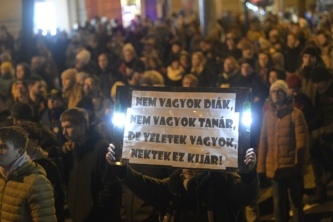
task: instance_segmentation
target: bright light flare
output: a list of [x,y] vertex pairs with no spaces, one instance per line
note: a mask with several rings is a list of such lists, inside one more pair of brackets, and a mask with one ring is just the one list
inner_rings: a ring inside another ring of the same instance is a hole
[[115,126],[119,127],[123,127],[125,124],[125,114],[123,113],[114,113],[113,115],[112,122]]
[[252,112],[247,111],[243,112],[242,120],[242,124],[248,127],[250,127],[252,122],[252,118],[251,113]]

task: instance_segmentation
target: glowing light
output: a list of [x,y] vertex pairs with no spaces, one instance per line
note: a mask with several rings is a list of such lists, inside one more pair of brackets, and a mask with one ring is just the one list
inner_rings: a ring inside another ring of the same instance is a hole
[[251,112],[247,111],[245,112],[243,112],[242,123],[244,125],[248,127],[251,126],[252,121]]
[[35,27],[35,31],[39,29],[43,30],[43,35],[46,35],[48,30],[53,35],[57,34],[56,33],[56,23],[55,10],[54,3],[52,2],[36,2],[35,5],[35,14],[34,19]]
[[123,113],[114,113],[113,115],[112,122],[114,125],[115,126],[119,127],[123,127],[125,123],[125,114]]

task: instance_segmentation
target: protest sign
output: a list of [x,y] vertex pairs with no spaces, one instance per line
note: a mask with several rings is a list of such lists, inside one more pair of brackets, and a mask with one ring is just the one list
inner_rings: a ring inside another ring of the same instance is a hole
[[202,92],[198,90],[186,91],[180,88],[172,93],[164,88],[137,88],[128,90],[124,99],[129,97],[127,109],[122,110],[127,113],[122,136],[122,159],[127,161],[131,164],[156,165],[176,167],[218,170],[239,169],[239,163],[244,157],[239,158],[240,154],[244,154],[245,146],[249,144],[248,135],[242,138],[240,135],[244,134],[244,130],[240,123],[241,111],[241,105],[249,95],[249,89],[230,90],[223,92],[206,91]]

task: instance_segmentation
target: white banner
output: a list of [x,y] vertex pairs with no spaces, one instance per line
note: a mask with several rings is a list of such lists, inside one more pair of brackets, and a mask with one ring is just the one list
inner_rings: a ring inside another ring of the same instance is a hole
[[142,107],[151,108],[163,108],[186,109],[201,109],[224,110],[234,112],[235,108],[236,93],[219,93],[209,92],[205,93],[201,92],[171,92],[149,91],[143,91],[133,90],[132,95],[132,108],[144,108]]
[[132,93],[132,107],[127,109],[126,120],[124,133],[122,159],[129,159],[129,163],[151,165],[161,165],[184,168],[215,169],[223,170],[229,167],[238,168],[239,113],[235,112],[236,93],[192,92],[171,92],[149,91],[140,91],[134,90]]

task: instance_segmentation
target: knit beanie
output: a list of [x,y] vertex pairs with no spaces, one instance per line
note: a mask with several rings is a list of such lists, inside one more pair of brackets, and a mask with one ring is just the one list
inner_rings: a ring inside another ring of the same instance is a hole
[[89,63],[91,58],[91,54],[88,50],[84,49],[82,50],[76,55],[76,59],[81,61],[82,63],[87,64]]
[[270,90],[271,92],[273,88],[277,87],[285,92],[285,95],[288,96],[289,94],[288,90],[288,86],[286,82],[283,80],[278,80],[272,84],[270,88]]
[[292,74],[288,76],[286,81],[288,85],[289,88],[292,89],[297,88],[301,88],[302,86],[302,81],[299,75],[295,74]]
[[310,75],[310,79],[311,81],[316,83],[317,82],[327,81],[333,78],[332,77],[332,76],[328,69],[324,67],[320,66],[317,66],[313,68]]
[[1,69],[5,69],[6,71],[11,73],[12,75],[13,73],[13,67],[11,63],[9,62],[3,62],[1,65]]

